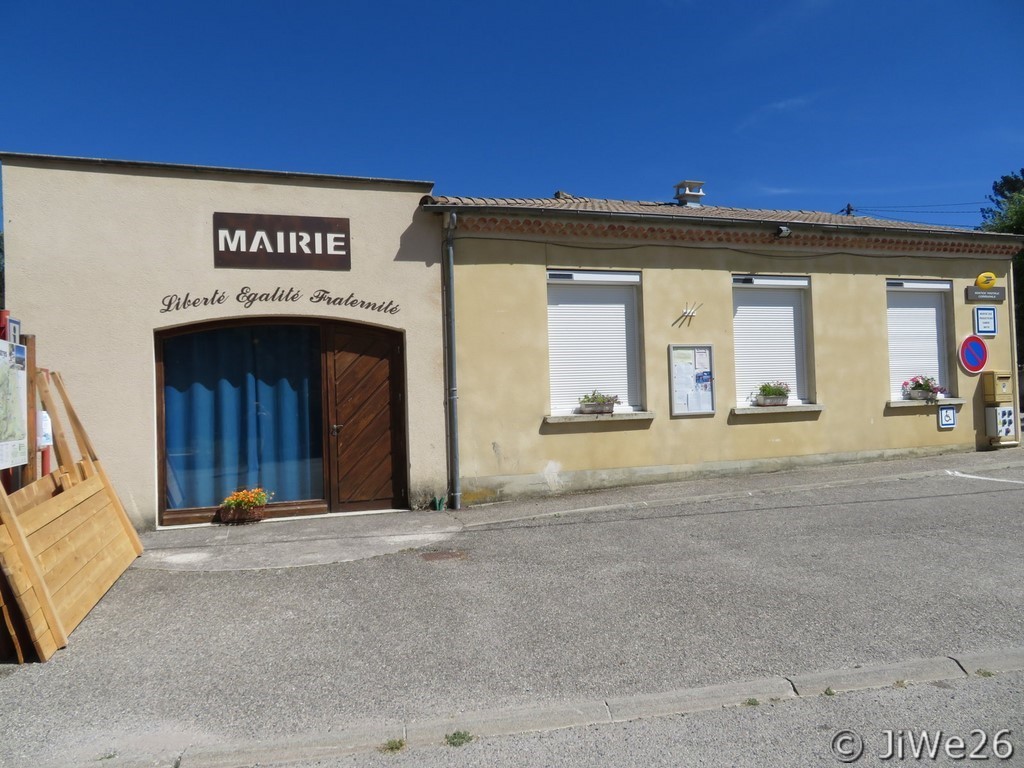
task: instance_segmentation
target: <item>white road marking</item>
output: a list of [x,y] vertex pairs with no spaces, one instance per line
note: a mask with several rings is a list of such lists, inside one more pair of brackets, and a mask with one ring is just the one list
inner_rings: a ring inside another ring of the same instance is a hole
[[998,482],[1024,485],[1024,481],[1018,480],[1002,479],[966,474],[956,471],[946,470],[947,474],[952,476],[969,479],[974,479],[985,480],[993,482]]

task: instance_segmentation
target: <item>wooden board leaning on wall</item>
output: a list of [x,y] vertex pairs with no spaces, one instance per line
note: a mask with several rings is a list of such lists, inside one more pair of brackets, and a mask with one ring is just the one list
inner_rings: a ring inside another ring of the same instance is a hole
[[[43,662],[69,643],[67,638],[142,551],[142,544],[95,451],[83,425],[72,406],[60,374],[39,369],[31,374],[42,408],[48,412],[52,423],[57,470],[10,494],[0,487],[0,658],[26,661],[31,650]],[[74,438],[75,452],[64,426],[65,416]]]

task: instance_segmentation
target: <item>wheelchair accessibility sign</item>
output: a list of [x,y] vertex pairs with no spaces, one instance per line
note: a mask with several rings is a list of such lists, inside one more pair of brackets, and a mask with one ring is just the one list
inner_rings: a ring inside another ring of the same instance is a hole
[[951,405],[940,405],[938,408],[938,427],[941,429],[951,429],[956,427],[957,423],[957,416],[955,406]]

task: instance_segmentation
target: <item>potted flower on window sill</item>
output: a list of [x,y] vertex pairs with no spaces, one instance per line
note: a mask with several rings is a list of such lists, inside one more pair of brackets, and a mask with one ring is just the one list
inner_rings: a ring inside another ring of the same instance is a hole
[[904,399],[915,400],[924,400],[930,402],[936,401],[941,394],[945,394],[946,390],[938,385],[937,381],[931,377],[923,375],[917,375],[902,383],[902,394]]
[[779,381],[773,382],[765,382],[761,384],[755,397],[755,404],[758,406],[783,406],[787,405],[789,400],[790,388],[787,383]]
[[618,395],[607,395],[600,392],[595,389],[592,393],[579,397],[579,412],[582,414],[611,414],[614,410],[614,406],[620,402]]
[[241,524],[258,522],[263,519],[266,506],[273,494],[260,487],[250,489],[243,489],[236,491],[225,498],[219,510],[219,518],[222,523]]

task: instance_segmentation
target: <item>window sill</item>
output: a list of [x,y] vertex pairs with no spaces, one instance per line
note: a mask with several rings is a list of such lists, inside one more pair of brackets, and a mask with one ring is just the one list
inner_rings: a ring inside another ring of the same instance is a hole
[[938,399],[930,402],[926,400],[891,400],[886,403],[886,407],[891,408],[920,408],[935,405],[952,405],[959,406],[964,405],[969,401],[959,398],[947,398]]
[[655,416],[654,412],[644,411],[638,412],[627,412],[607,414],[573,414],[544,416],[543,422],[547,424],[556,424],[607,421],[653,420]]
[[801,404],[799,405],[763,406],[737,407],[733,408],[731,414],[737,416],[760,415],[783,415],[790,413],[820,412],[824,410],[824,406],[820,404]]

